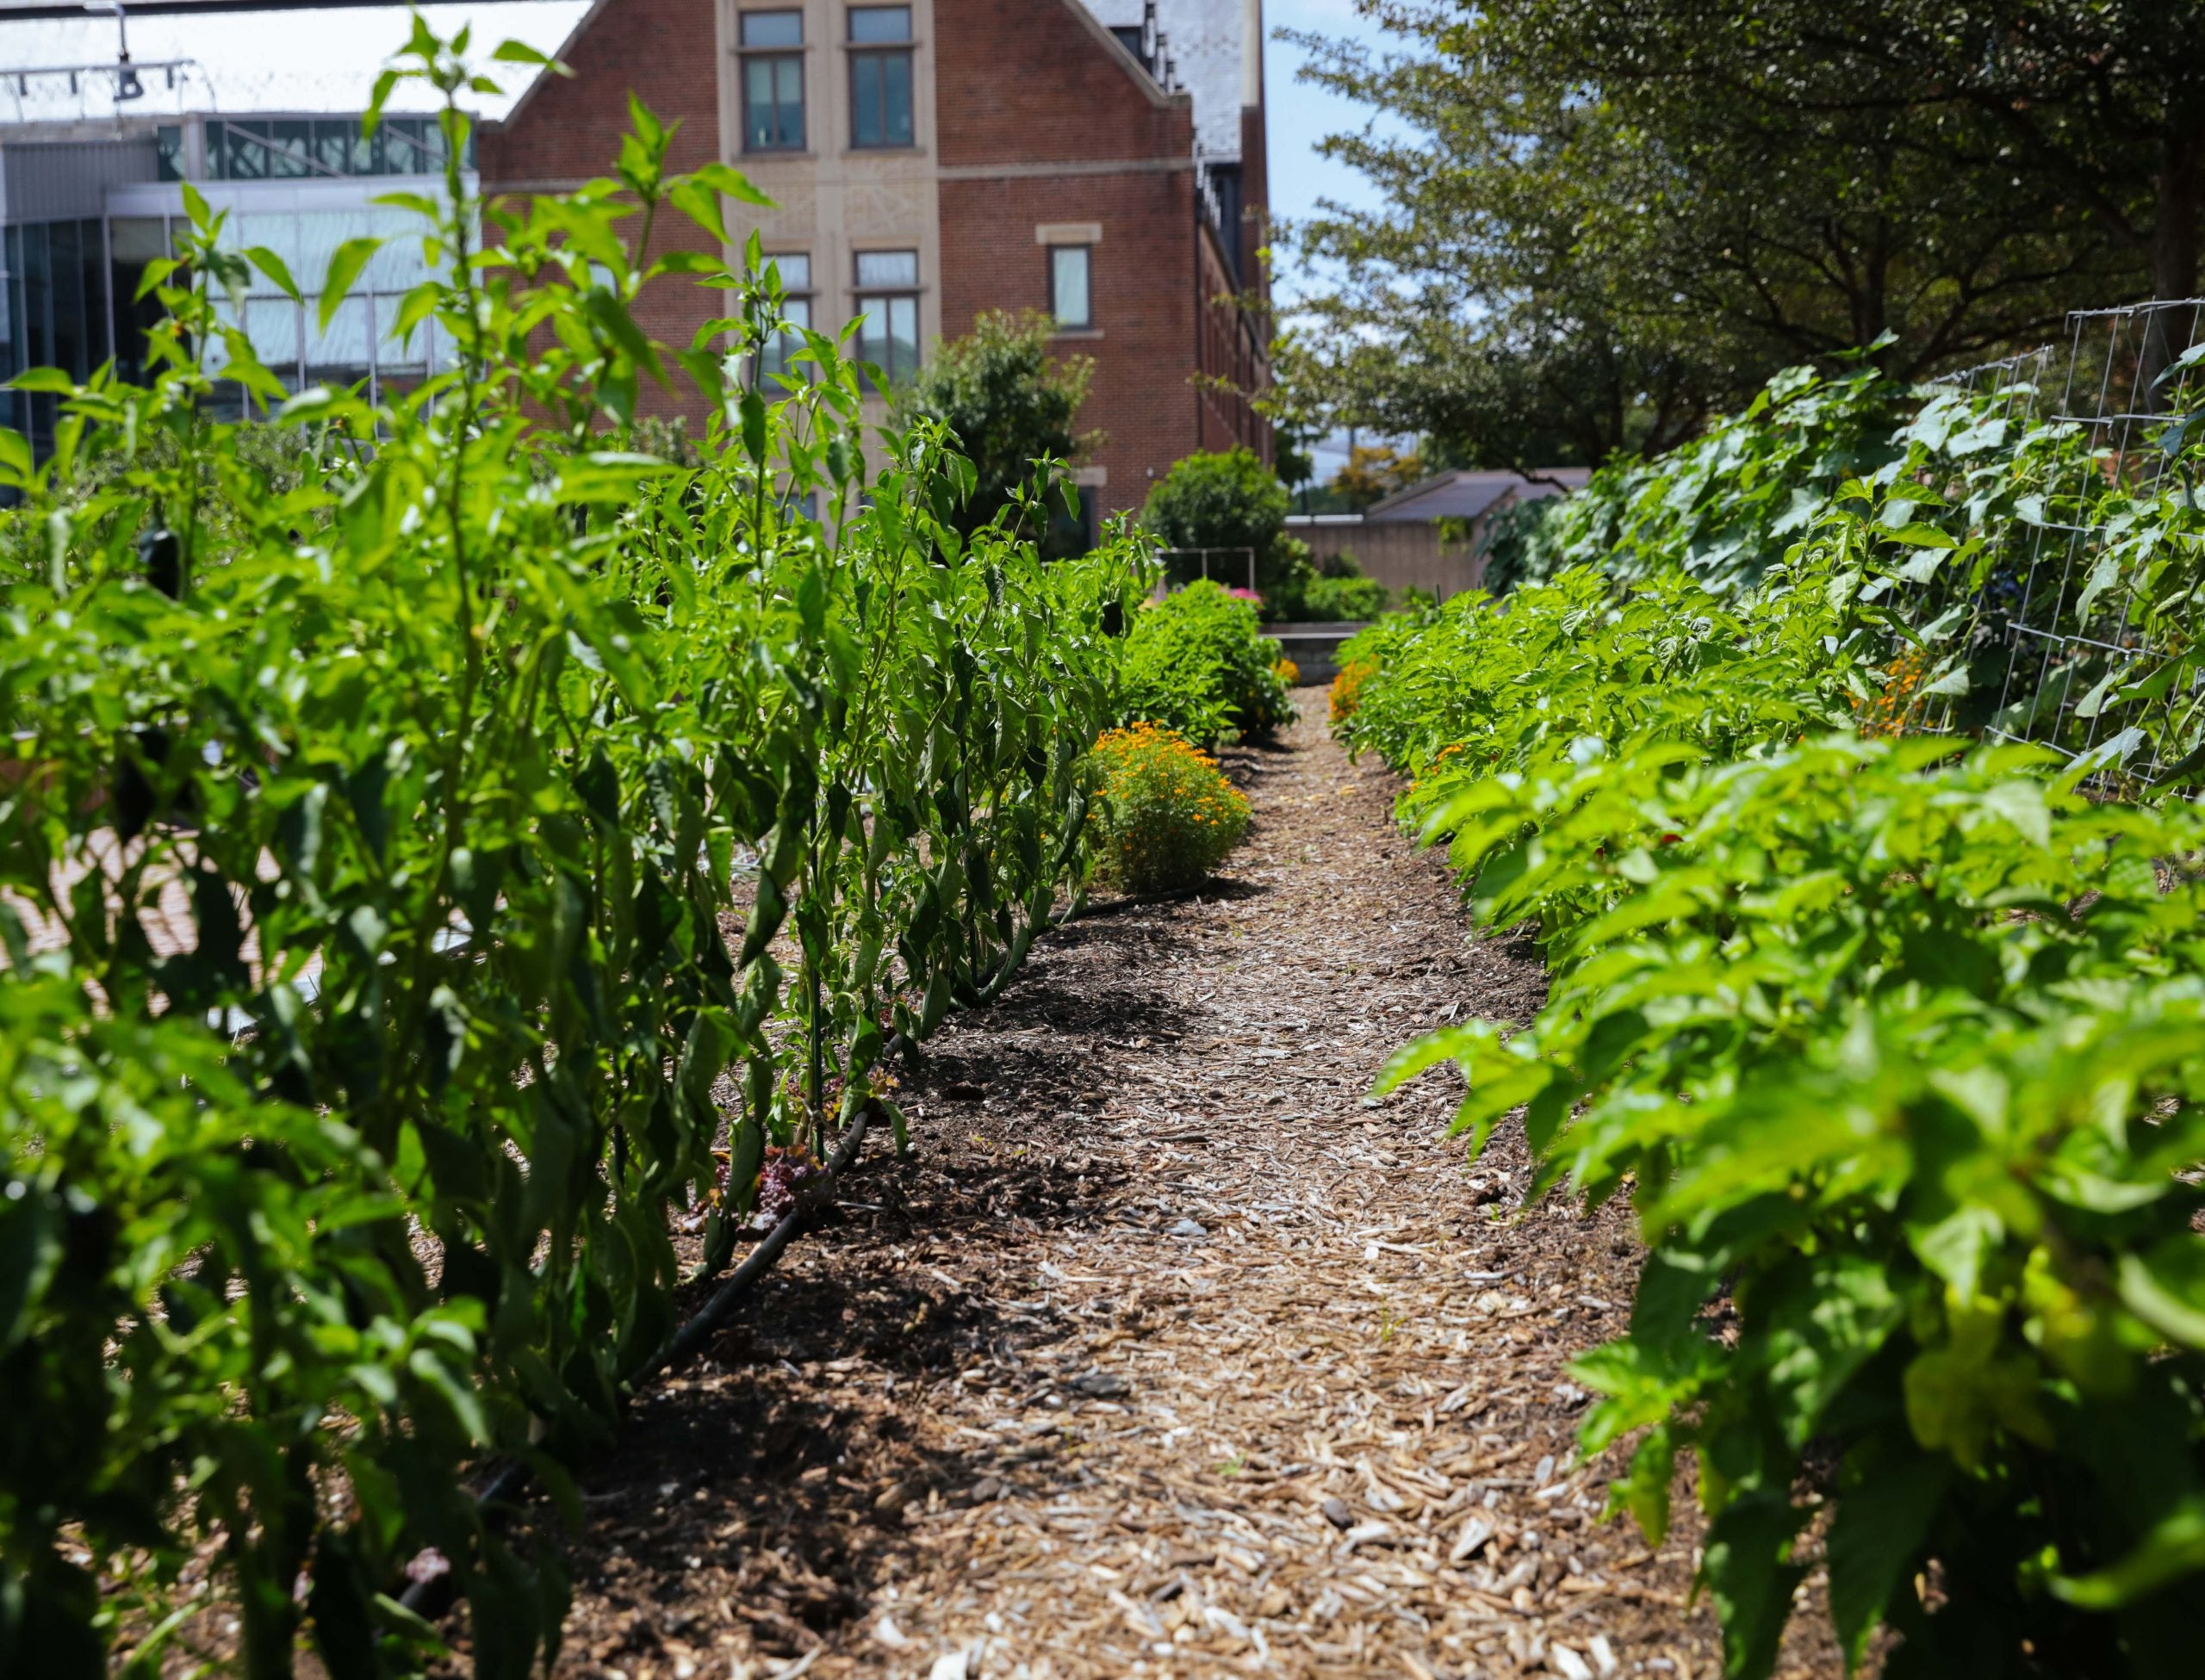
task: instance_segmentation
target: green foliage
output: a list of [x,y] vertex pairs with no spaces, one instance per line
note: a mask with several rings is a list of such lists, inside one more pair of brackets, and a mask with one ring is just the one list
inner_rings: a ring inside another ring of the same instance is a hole
[[[419,1672],[435,1640],[389,1601],[425,1547],[444,1554],[469,1598],[474,1671],[517,1680],[555,1654],[566,1597],[556,1559],[525,1555],[483,1525],[465,1474],[492,1456],[524,1460],[563,1498],[562,1460],[598,1443],[674,1327],[674,1220],[703,1216],[707,1270],[730,1260],[767,1144],[823,1145],[863,1109],[895,1118],[878,1073],[891,1032],[923,1039],[953,1004],[992,996],[1090,866],[1090,741],[1115,716],[1123,641],[1103,633],[1152,582],[1134,544],[1051,567],[1013,529],[1039,516],[1047,470],[991,524],[959,526],[976,474],[930,420],[862,446],[860,370],[807,334],[817,376],[776,402],[734,380],[780,321],[773,288],[714,272],[734,313],[671,351],[636,325],[637,294],[693,260],[639,261],[655,217],[682,213],[718,237],[722,197],[757,195],[729,169],[666,176],[667,130],[641,107],[612,181],[501,217],[485,254],[455,164],[424,234],[446,272],[401,306],[457,345],[451,369],[378,406],[324,389],[287,398],[216,306],[245,276],[196,192],[180,262],[156,266],[151,386],[28,375],[61,399],[52,459],[0,432],[0,474],[22,493],[0,545],[0,1669],[96,1676],[126,1630],[145,1672],[159,1667],[180,1565],[213,1538],[245,1676],[289,1675],[303,1639],[336,1680]],[[630,422],[643,380],[690,380],[713,414],[689,469],[636,450]],[[208,419],[206,350],[219,341],[227,378],[274,404],[300,453]],[[443,94],[447,157],[465,155],[458,96],[480,74],[418,21],[402,68]]]
[[[1537,0],[1478,8],[1453,0],[1367,0],[1383,45],[1306,38],[1318,82],[1359,109],[1387,116],[1324,143],[1376,189],[1375,208],[1328,206],[1298,233],[1303,251],[1334,276],[1277,359],[1303,410],[1429,440],[1476,464],[1522,468],[1665,450],[1786,365],[1873,349],[1887,372],[1913,379],[2050,337],[2067,309],[2138,295],[2187,298],[2197,289],[2205,175],[2194,163],[2205,13],[2152,0],[2022,0],[1994,8],[1920,0],[1761,0],[1744,24],[1695,0]],[[2171,316],[2146,356],[2150,375],[2187,343]]]
[[1331,576],[1320,574],[1301,585],[1288,617],[1295,621],[1326,623],[1357,622],[1376,618],[1388,608],[1391,592],[1376,580],[1362,576]]
[[1248,801],[1221,773],[1216,763],[1175,732],[1138,722],[1125,729],[1107,732],[1097,742],[1093,755],[1101,773],[1096,814],[1098,871],[1131,893],[1169,892],[1196,887],[1214,873],[1245,835],[1250,817]]
[[1230,731],[1248,738],[1268,736],[1293,719],[1293,708],[1283,682],[1275,670],[1276,645],[1261,635],[1255,607],[1214,582],[1196,582],[1139,610],[1126,646],[1120,712],[1124,720],[1155,722],[1203,744],[1213,744]]
[[[1889,1676],[2159,1675],[2183,1666],[2205,1551],[2205,1198],[2192,1169],[2205,1155],[2204,810],[2084,799],[2077,786],[2132,746],[2067,761],[2037,749],[1834,732],[1888,686],[1892,649],[1955,701],[1972,691],[1967,604],[1993,592],[2042,519],[2107,521],[2116,578],[2142,580],[2139,611],[2167,620],[2193,586],[2167,538],[2196,517],[2179,492],[2143,502],[2076,463],[2074,435],[2056,426],[2021,430],[1948,397],[1879,434],[1885,397],[1866,375],[1825,387],[1795,381],[1673,465],[1604,474],[1591,505],[1548,517],[1569,556],[1609,559],[1515,591],[1503,616],[1475,597],[1381,622],[1343,651],[1369,669],[1342,732],[1418,778],[1403,809],[1449,856],[1481,922],[1537,927],[1553,973],[1549,1003],[1528,1027],[1485,1020],[1443,1030],[1401,1052],[1382,1084],[1452,1061],[1469,1087],[1457,1121],[1481,1149],[1503,1116],[1519,1111],[1545,1187],[1631,1199],[1650,1249],[1626,1336],[1584,1357],[1586,1451],[1636,1442],[1614,1501],[1659,1534],[1679,1451],[1696,1453],[1709,1527],[1702,1572],[1724,1616],[1728,1674],[1767,1675],[1804,1568],[1795,1547],[1825,1501],[1830,1609],[1854,1663],[1884,1624],[1901,1636],[1880,1670]],[[2189,738],[2172,711],[2159,750]],[[2053,487],[2095,484],[2079,505]]]
[[[1305,547],[1287,535],[1285,522],[1290,505],[1289,493],[1274,472],[1245,447],[1226,452],[1194,454],[1177,462],[1150,491],[1142,521],[1167,549],[1227,549],[1252,550],[1256,564],[1256,589],[1267,596],[1307,560]],[[1243,583],[1234,556],[1214,559],[1213,574],[1234,586]]]
[[976,472],[975,489],[951,522],[966,534],[997,518],[1033,478],[1038,461],[1065,460],[1101,443],[1100,434],[1076,434],[1074,425],[1092,381],[1092,358],[1074,356],[1059,363],[1047,354],[1055,327],[1047,314],[993,311],[980,314],[968,337],[942,342],[895,399],[896,423],[907,427],[923,417],[946,426]]

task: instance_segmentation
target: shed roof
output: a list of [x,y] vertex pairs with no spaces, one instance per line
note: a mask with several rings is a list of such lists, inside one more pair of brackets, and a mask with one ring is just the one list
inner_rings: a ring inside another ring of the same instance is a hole
[[1586,468],[1540,468],[1536,478],[1515,472],[1460,469],[1444,472],[1380,499],[1367,510],[1364,518],[1371,523],[1428,522],[1444,518],[1475,518],[1510,496],[1519,501],[1536,501],[1582,487],[1591,474]]

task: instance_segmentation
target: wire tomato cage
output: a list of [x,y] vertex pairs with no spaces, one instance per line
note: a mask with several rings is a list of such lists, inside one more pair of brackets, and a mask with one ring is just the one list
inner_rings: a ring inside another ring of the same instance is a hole
[[[1935,395],[1914,431],[1955,463],[1947,496],[1966,497],[1981,542],[1961,564],[1940,565],[1934,553],[1900,570],[1921,648],[1893,658],[1895,685],[1928,674],[1915,669],[1949,648],[1919,696],[1922,726],[2048,747],[2086,768],[2085,783],[2107,794],[2196,779],[2205,766],[2205,658],[2196,635],[2205,567],[2205,511],[2197,499],[2205,458],[2204,299],[2187,297],[2071,313],[2065,340],[1975,366],[1931,381]],[[1997,467],[1969,474],[1968,457],[1993,451]]]

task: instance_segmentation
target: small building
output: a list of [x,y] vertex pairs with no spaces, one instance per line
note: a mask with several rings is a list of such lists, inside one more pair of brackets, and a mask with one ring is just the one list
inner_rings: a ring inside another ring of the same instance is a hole
[[[0,17],[0,381],[33,367],[56,366],[79,380],[111,358],[125,378],[140,379],[155,303],[135,297],[147,264],[172,253],[189,183],[227,220],[223,244],[273,251],[308,298],[302,307],[255,270],[239,321],[258,356],[289,390],[315,383],[385,385],[418,381],[450,357],[432,321],[402,337],[394,331],[401,298],[426,276],[419,215],[372,201],[388,193],[442,195],[444,163],[434,92],[418,82],[400,84],[374,136],[360,122],[380,69],[411,31],[404,5],[224,13],[218,8],[131,18],[127,63],[113,15]],[[424,5],[421,15],[445,34],[472,20],[479,34],[553,49],[586,11],[589,0],[540,0],[539,4]],[[388,241],[357,276],[325,332],[315,308],[327,260],[343,241],[367,235]],[[41,456],[50,445],[57,400],[50,394],[0,391],[0,423],[26,434]],[[499,115],[513,96],[474,96],[479,115]],[[244,400],[235,383],[220,388],[233,414]]]
[[1358,514],[1292,515],[1287,520],[1289,533],[1307,544],[1317,561],[1351,555],[1364,574],[1395,591],[1413,587],[1443,598],[1481,586],[1494,518],[1507,509],[1581,488],[1591,474],[1586,468],[1555,468],[1528,475],[1514,472],[1464,469],[1446,471],[1388,495]]

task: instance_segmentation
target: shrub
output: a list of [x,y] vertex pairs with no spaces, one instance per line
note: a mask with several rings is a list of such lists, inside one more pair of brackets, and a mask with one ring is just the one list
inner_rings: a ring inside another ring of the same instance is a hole
[[1299,665],[1290,658],[1282,654],[1274,664],[1273,670],[1284,685],[1289,689],[1300,685],[1301,673]]
[[1100,807],[1094,820],[1100,832],[1096,852],[1101,870],[1125,890],[1136,893],[1177,890],[1196,886],[1212,874],[1245,835],[1250,816],[1246,798],[1222,775],[1215,761],[1176,732],[1140,722],[1127,728],[1107,732],[1096,742],[1093,755],[1102,772]]
[[[998,311],[980,314],[970,336],[941,344],[910,384],[895,395],[896,424],[905,428],[922,417],[938,419],[953,432],[976,474],[972,494],[948,521],[967,536],[1003,511],[1032,476],[1037,458],[1067,459],[1100,443],[1100,432],[1081,434],[1073,430],[1092,381],[1093,360],[1078,355],[1059,362],[1047,354],[1055,327],[1047,316],[1031,311],[1017,315]],[[1084,546],[1084,535],[1059,526],[1042,535],[1045,555],[1053,559]]]
[[1183,549],[1246,548],[1254,551],[1257,589],[1270,599],[1300,567],[1307,567],[1307,546],[1287,536],[1285,522],[1291,503],[1286,487],[1252,452],[1240,448],[1231,452],[1194,454],[1175,463],[1150,492],[1142,520],[1166,548]]
[[1376,618],[1388,609],[1391,592],[1374,580],[1359,576],[1344,577],[1320,576],[1301,586],[1296,610],[1285,615],[1295,619],[1315,622],[1361,622]]
[[1141,609],[1127,643],[1121,714],[1127,721],[1146,721],[1175,729],[1202,743],[1213,743],[1230,729],[1245,736],[1267,736],[1294,716],[1285,685],[1273,668],[1276,649],[1261,635],[1256,609],[1214,582],[1201,581]]

